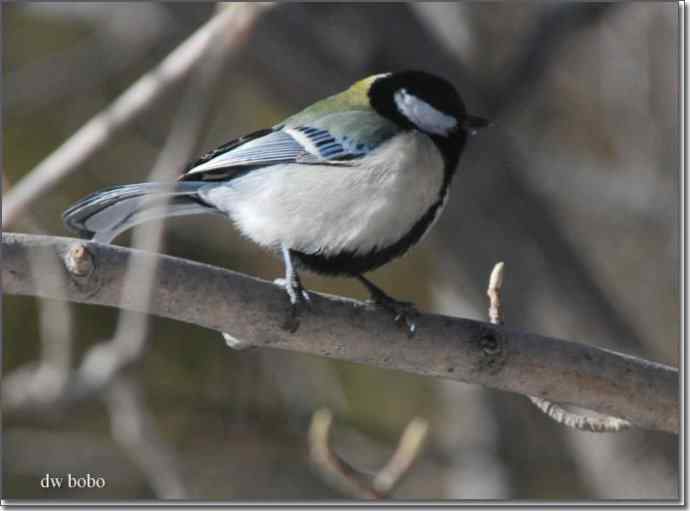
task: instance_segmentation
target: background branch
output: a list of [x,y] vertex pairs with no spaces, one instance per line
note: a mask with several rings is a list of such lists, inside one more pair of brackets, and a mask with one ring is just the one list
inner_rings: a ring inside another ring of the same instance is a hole
[[379,499],[384,498],[390,494],[409,471],[417,458],[423,446],[429,429],[428,422],[424,419],[416,417],[408,424],[401,436],[395,450],[384,467],[373,475],[357,469],[342,459],[331,446],[330,437],[333,415],[329,409],[319,409],[312,417],[309,433],[309,446],[310,458],[322,477],[344,493],[356,498]]
[[[282,292],[272,283],[195,262],[102,244],[81,242],[66,238],[5,233],[3,237],[3,282],[7,293],[37,296],[119,307],[166,317],[221,331],[227,331],[237,338],[251,340],[255,345],[312,354],[429,376],[455,379],[570,404],[625,418],[639,427],[674,432],[679,429],[678,371],[668,366],[586,345],[508,329],[482,322],[431,314],[419,315],[417,336],[411,339],[400,333],[387,314],[355,301],[314,293],[313,311],[304,317],[298,335],[292,335],[279,328],[287,305]],[[93,261],[94,271],[85,277],[68,274],[69,282],[65,288],[31,274],[29,258],[40,253],[61,259],[75,243],[83,243]],[[123,295],[123,282],[127,264],[148,265],[157,260],[150,309],[135,299],[138,290],[130,289]]]
[[[238,50],[246,39],[246,26],[241,25],[232,37],[229,33],[212,31],[203,48],[204,59],[200,61],[177,111],[172,129],[146,181],[168,182],[171,189],[174,185],[174,179],[182,170],[181,165],[192,158],[198,151],[199,142],[210,114],[214,88],[220,85],[218,76],[234,50]],[[148,317],[125,310],[120,316],[114,338],[101,346],[96,346],[86,355],[86,359],[98,350],[99,357],[110,356],[113,360],[107,363],[108,371],[98,370],[99,376],[92,380],[107,383],[117,372],[140,356],[145,346],[148,330]],[[124,283],[124,293],[132,295],[138,302],[137,308],[147,307],[151,297],[152,278],[156,267],[143,265],[133,265],[128,268]],[[133,231],[133,247],[155,253],[160,252],[163,241],[163,219],[157,219],[135,227]],[[234,17],[247,16],[245,4],[234,4],[231,9]],[[255,6],[249,6],[250,16],[259,11]],[[231,11],[230,7],[221,7],[221,10]]]
[[[69,363],[70,350],[55,342],[52,352],[67,358],[67,364],[42,364],[35,370],[23,367],[10,374],[5,382],[9,386],[7,407],[17,409],[24,404],[59,405],[98,395],[105,401],[110,416],[112,435],[146,477],[156,495],[161,498],[186,498],[187,491],[172,454],[155,427],[153,418],[139,394],[139,390],[122,371],[141,357],[145,348],[149,330],[149,316],[123,309],[120,315],[113,338],[96,344],[87,351],[79,368],[72,374]],[[174,177],[181,172],[181,166],[199,151],[199,143],[209,119],[215,90],[223,82],[217,78],[234,53],[242,47],[255,17],[266,5],[237,4],[228,6],[220,5],[219,16],[197,33],[197,43],[188,42],[189,51],[198,52],[198,59],[175,51],[167,61],[170,68],[182,68],[190,62],[195,70],[175,116],[167,141],[149,175],[148,180],[174,183]],[[132,294],[138,303],[137,308],[146,308],[150,300],[156,261],[151,259],[147,264],[129,265],[123,282],[124,294]],[[132,246],[151,252],[160,252],[163,241],[163,220],[157,220],[135,228]],[[70,274],[86,277],[93,271],[93,262],[82,245],[76,245],[66,254],[65,261]],[[33,262],[33,274],[42,275],[46,278],[62,280],[63,275],[56,260],[44,254]],[[61,336],[70,340],[69,323],[57,319],[50,328],[65,326],[69,330]],[[97,147],[97,143],[90,146],[76,146],[85,154]],[[142,91],[135,86],[131,90],[131,96],[141,99]],[[58,304],[64,308],[64,301],[43,301],[49,304]],[[50,336],[43,335],[43,343],[53,341]],[[76,135],[71,143],[78,143],[83,140]],[[101,114],[90,123],[97,126]],[[42,190],[39,185],[31,193],[38,194]],[[46,167],[36,177],[40,182]],[[111,112],[118,108],[117,101],[111,108]],[[41,310],[55,309],[44,305]],[[57,162],[69,163],[69,158]],[[63,171],[75,170],[66,166]]]
[[198,30],[176,49],[158,66],[140,78],[106,109],[95,116],[81,128],[65,143],[33,169],[3,196],[2,221],[4,227],[11,224],[21,210],[37,197],[48,190],[77,169],[107,143],[117,133],[142,114],[176,84],[188,76],[195,66],[206,54],[208,42],[217,38],[229,38],[234,44],[241,45],[246,39],[249,28],[266,5],[265,3],[234,5],[235,9],[224,9]]
[[175,455],[160,434],[153,417],[140,394],[140,390],[131,376],[119,376],[112,381],[104,398],[109,413],[112,435],[139,468],[146,476],[158,497],[169,499],[182,499],[188,497],[186,485],[179,472]]

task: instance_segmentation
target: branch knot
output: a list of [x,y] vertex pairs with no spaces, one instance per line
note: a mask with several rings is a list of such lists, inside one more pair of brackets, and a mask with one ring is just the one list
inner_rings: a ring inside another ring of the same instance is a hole
[[503,341],[500,334],[489,327],[482,327],[475,342],[480,354],[477,363],[477,370],[480,372],[487,372],[492,375],[498,374],[505,365],[506,361],[506,353]]
[[501,348],[498,341],[493,333],[486,333],[480,338],[479,345],[483,353],[488,356],[493,357],[497,355],[501,352]]

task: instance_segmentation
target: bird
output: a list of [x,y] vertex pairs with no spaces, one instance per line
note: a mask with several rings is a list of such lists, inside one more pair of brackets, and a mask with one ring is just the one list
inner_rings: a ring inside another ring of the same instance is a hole
[[119,185],[90,194],[67,209],[62,216],[66,227],[82,236],[106,244],[131,227],[151,219],[181,215],[220,214],[228,218],[245,237],[283,257],[286,274],[275,282],[284,288],[289,302],[283,329],[297,331],[303,310],[310,308],[310,294],[303,286],[299,274],[302,269],[324,275],[354,277],[366,287],[373,303],[388,311],[413,336],[417,311],[412,303],[393,299],[364,275],[403,255],[422,239],[439,217],[447,201],[450,185],[469,137],[490,123],[484,118],[469,114],[457,89],[445,78],[420,70],[407,70],[376,74],[357,81],[346,90],[318,101],[270,128],[255,131],[216,148],[186,166],[175,183],[151,182]]

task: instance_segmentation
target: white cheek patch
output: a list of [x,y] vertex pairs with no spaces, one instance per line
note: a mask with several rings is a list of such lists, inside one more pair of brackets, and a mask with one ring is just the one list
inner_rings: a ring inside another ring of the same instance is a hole
[[425,132],[440,135],[447,135],[450,130],[454,129],[457,125],[457,119],[438,110],[426,102],[411,94],[405,89],[401,89],[395,93],[394,98],[397,107],[402,114],[419,129]]

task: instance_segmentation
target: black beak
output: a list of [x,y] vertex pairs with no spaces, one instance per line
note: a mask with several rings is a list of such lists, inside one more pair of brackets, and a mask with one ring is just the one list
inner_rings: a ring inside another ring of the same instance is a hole
[[492,123],[488,120],[484,118],[467,114],[466,114],[460,122],[460,126],[467,131],[469,131],[473,136],[477,130],[491,125]]

